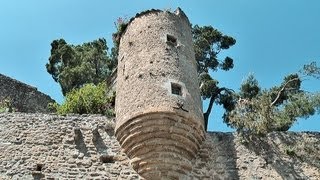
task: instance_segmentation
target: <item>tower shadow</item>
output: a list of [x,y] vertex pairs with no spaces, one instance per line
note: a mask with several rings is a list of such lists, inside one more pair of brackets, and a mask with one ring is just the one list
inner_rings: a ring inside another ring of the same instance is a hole
[[197,155],[195,165],[193,166],[193,170],[192,174],[195,179],[223,179],[238,180],[239,178],[237,166],[236,161],[237,157],[235,148],[234,137],[232,133],[212,132],[208,132],[206,135],[206,139],[203,143],[202,146]]
[[[301,133],[287,132],[272,132],[265,137],[253,136],[252,135],[250,139],[246,139],[245,147],[254,153],[258,156],[262,157],[268,165],[269,165],[280,175],[282,179],[310,179],[303,172],[300,165],[305,162],[314,167],[319,168],[319,166],[316,162],[320,158],[315,157],[311,154],[305,152],[306,144],[300,144],[304,142]],[[308,157],[313,156],[313,160]],[[316,151],[312,153],[317,153]]]

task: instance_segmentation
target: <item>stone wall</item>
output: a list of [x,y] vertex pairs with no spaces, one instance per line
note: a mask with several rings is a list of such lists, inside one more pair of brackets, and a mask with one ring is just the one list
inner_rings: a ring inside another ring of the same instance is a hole
[[[98,115],[79,115],[59,116],[51,114],[2,113],[0,117],[0,179],[127,179],[142,179],[133,169],[129,160],[121,148],[114,135],[114,121]],[[320,179],[320,133],[312,133],[276,132],[264,137],[243,138],[233,133],[211,132],[206,134],[206,139],[195,159],[187,179]]]
[[274,132],[269,134],[265,137],[246,137],[244,138],[234,133],[209,132],[197,156],[193,168],[192,175],[193,179],[263,179],[267,180],[280,179],[292,180],[290,179],[307,179],[316,180],[320,179],[320,132],[305,132],[301,133],[289,132]]
[[31,86],[11,78],[4,75],[0,74],[0,101],[7,99],[11,102],[13,107],[16,111],[23,112],[33,113],[36,112],[48,112],[47,106],[49,102],[54,102],[54,100],[49,97],[49,96],[42,93],[37,90],[37,88]]
[[133,171],[127,158],[120,148],[120,146],[113,135],[113,122],[104,117],[91,115],[85,116],[61,116],[45,114],[35,114],[5,113],[0,115],[0,179],[35,179],[39,178],[56,179],[137,179],[138,175]]

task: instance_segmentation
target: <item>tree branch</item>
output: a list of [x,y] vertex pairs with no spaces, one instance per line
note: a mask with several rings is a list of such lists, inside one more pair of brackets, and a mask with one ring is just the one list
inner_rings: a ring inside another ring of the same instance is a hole
[[292,79],[286,82],[283,87],[282,87],[278,93],[276,98],[275,99],[270,105],[270,107],[275,105],[275,104],[279,99],[281,95],[284,91],[285,90],[287,85],[291,82],[299,80],[299,78],[296,78]]
[[211,112],[213,105],[214,101],[216,100],[218,95],[223,91],[234,92],[232,89],[227,89],[229,88],[221,87],[223,88],[219,88],[217,92],[212,93],[209,103],[208,107],[206,111],[203,115],[204,115],[204,122],[205,130],[207,130],[209,116]]

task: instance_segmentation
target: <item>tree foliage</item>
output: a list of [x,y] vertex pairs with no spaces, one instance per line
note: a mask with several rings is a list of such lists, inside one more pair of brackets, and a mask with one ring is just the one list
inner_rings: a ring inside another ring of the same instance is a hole
[[49,62],[45,65],[48,72],[52,75],[53,79],[61,85],[63,95],[65,95],[73,89],[82,87],[85,84],[90,83],[97,84],[102,81],[106,79],[110,74],[112,70],[115,66],[115,60],[108,56],[107,52],[108,48],[105,39],[102,38],[97,40],[79,45],[75,45],[69,44],[63,39],[54,40],[51,44],[51,54],[49,58]]
[[309,64],[304,65],[303,69],[300,72],[308,76],[315,77],[313,78],[320,79],[320,66],[319,68],[314,60],[313,62],[312,62]]
[[114,61],[117,62],[118,54],[119,49],[120,41],[122,35],[126,29],[129,21],[125,18],[122,18],[120,16],[114,24],[117,30],[116,32],[112,34],[113,45],[114,45],[112,49],[111,50],[111,54]]
[[236,40],[230,36],[225,35],[216,29],[211,26],[205,26],[201,27],[195,24],[192,29],[193,39],[195,54],[195,58],[197,62],[198,66],[198,71],[200,83],[200,87],[201,95],[204,100],[209,98],[209,105],[207,109],[204,113],[205,129],[207,129],[208,121],[210,113],[212,109],[214,103],[222,105],[225,109],[230,110],[233,108],[232,97],[233,91],[225,87],[220,87],[218,81],[210,76],[209,71],[216,71],[219,69],[226,71],[232,69],[234,65],[232,57],[225,57],[224,60],[218,60],[218,54],[223,50],[228,49],[236,43]]
[[216,71],[219,69],[227,71],[233,68],[233,59],[225,56],[224,60],[218,60],[218,54],[223,50],[228,49],[236,43],[236,40],[230,36],[224,35],[219,31],[210,26],[201,26],[195,25],[192,30],[194,43],[195,57],[198,64],[198,69],[201,95],[204,100],[209,99],[208,107],[204,113],[205,129],[207,129],[209,116],[214,103],[224,106],[225,112],[223,118],[228,125],[241,131],[251,132],[259,134],[264,134],[268,132],[278,130],[285,131],[289,129],[298,118],[306,118],[312,115],[317,111],[320,112],[320,93],[310,93],[302,90],[301,86],[302,80],[301,74],[320,79],[320,68],[313,62],[304,66],[300,74],[291,74],[285,77],[282,83],[269,89],[262,89],[253,75],[249,75],[247,79],[242,83],[239,94],[226,87],[219,87],[219,80],[213,79],[208,72]]
[[50,108],[55,110],[59,114],[77,113],[78,114],[101,114],[110,116],[114,116],[114,112],[113,110],[115,98],[115,94],[108,97],[106,94],[107,92],[105,84],[101,83],[97,85],[92,84],[87,84],[82,87],[78,89],[74,89],[66,94],[66,97],[64,102],[61,106],[56,103],[50,105]]
[[320,103],[320,93],[311,93],[301,90],[301,77],[297,74],[291,74],[285,77],[280,85],[267,89],[261,90],[257,80],[256,80],[252,74],[242,83],[239,93],[235,93],[234,96],[236,100],[234,105],[234,109],[227,111],[224,115],[224,121],[232,127],[242,132],[248,132],[256,134],[265,134],[272,131],[287,131],[298,118],[307,118],[312,115],[317,111],[319,111]]

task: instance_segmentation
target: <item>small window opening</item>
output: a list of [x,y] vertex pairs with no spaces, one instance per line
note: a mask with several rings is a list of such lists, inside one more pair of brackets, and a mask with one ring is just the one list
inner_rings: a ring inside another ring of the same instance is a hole
[[43,165],[44,164],[37,164],[36,167],[36,171],[42,171]]
[[171,93],[177,95],[182,96],[182,90],[181,85],[175,83],[171,83]]
[[172,45],[177,46],[177,38],[171,35],[167,34],[167,43],[172,44]]
[[100,161],[103,163],[114,163],[115,161],[114,156],[106,155],[101,155],[100,157]]

